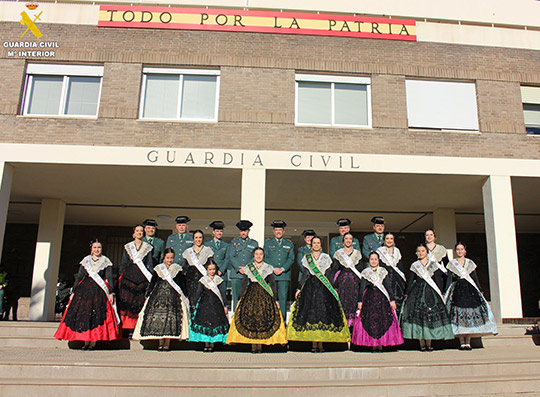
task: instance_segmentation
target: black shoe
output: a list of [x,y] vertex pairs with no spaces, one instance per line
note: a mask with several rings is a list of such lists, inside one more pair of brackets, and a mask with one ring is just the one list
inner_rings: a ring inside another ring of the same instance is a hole
[[88,350],[89,349],[89,345],[85,345],[80,349],[83,350]]

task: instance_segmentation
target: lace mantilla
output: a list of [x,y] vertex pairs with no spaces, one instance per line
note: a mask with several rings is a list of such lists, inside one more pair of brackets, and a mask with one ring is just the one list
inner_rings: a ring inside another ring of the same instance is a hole
[[[212,280],[214,281],[215,285],[220,285],[223,281],[223,279],[219,276],[217,275],[216,274]],[[204,277],[201,277],[199,280],[200,283],[204,285],[207,289],[211,289],[213,288],[209,285]],[[209,276],[208,276],[208,277],[212,278]]]
[[[377,249],[378,254],[379,253],[381,261],[387,265],[392,266],[396,266],[402,258],[400,250],[396,247],[394,245],[392,254],[390,254],[386,247],[382,246]],[[388,263],[391,262],[393,263]]]
[[[465,261],[463,267],[465,271],[466,275],[470,275],[477,267],[477,265],[471,260],[465,257]],[[463,278],[461,273],[456,267],[453,261],[450,261],[447,265],[447,269],[458,276],[458,277]]]
[[[350,261],[356,266],[360,261],[362,258],[361,252],[357,249],[353,249],[352,253],[349,256]],[[342,255],[340,255],[336,250],[336,253],[334,253],[334,259],[337,259],[342,266],[347,268],[349,267],[346,262]]]
[[[273,273],[274,269],[272,266],[264,262],[263,262],[258,270],[260,274],[263,279],[266,279],[267,276]],[[255,282],[256,283],[258,282],[254,275],[251,272],[247,266],[245,268],[244,266],[244,271],[245,275],[249,278],[251,282]]]
[[113,266],[112,262],[110,261],[108,257],[102,255],[96,260],[93,259],[91,255],[86,256],[88,257],[83,258],[83,260],[79,263],[82,265],[85,259],[88,258],[92,266],[93,270],[97,273],[106,268],[110,266]]
[[436,244],[434,248],[434,249],[429,251],[435,258],[438,261],[436,262],[440,262],[442,259],[442,258],[446,256],[447,252],[446,253],[446,249],[444,246],[437,244]]
[[362,270],[361,274],[364,279],[373,283],[370,276],[370,271],[373,270],[373,272],[377,277],[378,283],[382,283],[384,279],[388,274],[388,271],[384,268],[379,266],[374,271],[371,267],[365,268],[367,269]]
[[[331,257],[327,254],[325,253],[321,253],[319,259],[317,260],[314,255],[312,255],[313,259],[314,262],[323,274],[331,267],[332,261]],[[313,272],[310,268],[305,256],[302,259],[302,265],[308,270],[311,275],[315,275]]]
[[[213,249],[207,246],[204,246],[198,254],[193,250],[198,259],[200,264],[204,266],[205,263],[207,262],[208,258],[213,257],[214,254]],[[188,262],[189,266],[195,266],[191,257],[188,251],[190,249],[194,249],[191,247],[186,250],[182,253],[182,257]]]
[[414,265],[414,264],[418,262],[425,270],[428,274],[431,278],[435,272],[439,269],[436,263],[437,262],[429,261],[427,267],[423,265],[420,261],[416,261],[411,265],[410,270],[416,274],[421,278],[423,278],[421,274],[419,274]]
[[[134,262],[138,259],[142,261],[145,256],[151,251],[153,250],[153,246],[150,244],[143,241],[139,249],[137,251],[134,241],[131,242],[124,245],[124,248],[133,262]],[[134,246],[137,253],[138,258],[133,257],[132,250],[129,248],[131,244],[132,245]]]
[[[182,269],[182,266],[179,265],[175,263],[174,263],[169,266],[168,270],[173,280]],[[166,281],[166,276],[162,271],[159,266],[154,267],[154,270],[156,273],[161,279]]]

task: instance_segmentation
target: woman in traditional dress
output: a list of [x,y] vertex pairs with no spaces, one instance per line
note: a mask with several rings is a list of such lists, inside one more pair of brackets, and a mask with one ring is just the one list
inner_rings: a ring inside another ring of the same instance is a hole
[[196,303],[195,295],[198,289],[200,278],[206,275],[205,267],[213,257],[213,252],[212,248],[204,245],[204,233],[200,230],[195,230],[193,233],[193,239],[194,245],[183,252],[182,256],[184,260],[181,265],[185,270],[187,294],[191,307],[192,312]]
[[436,237],[435,233],[433,229],[427,229],[425,232],[425,244],[428,249],[428,256],[430,260],[435,262],[442,274],[441,275],[444,282],[446,282],[447,272],[445,265],[448,261],[446,249],[445,247],[439,244],[436,244]]
[[80,262],[79,272],[72,291],[69,302],[59,327],[55,334],[55,339],[74,341],[84,341],[83,350],[93,350],[97,341],[103,340],[108,341],[118,339],[120,335],[118,325],[119,319],[114,306],[114,295],[110,289],[113,281],[112,272],[112,263],[107,257],[102,255],[102,243],[96,239],[90,243],[91,253]]
[[224,280],[216,274],[218,267],[211,258],[206,265],[205,268],[207,274],[199,279],[199,284],[194,297],[195,302],[194,306],[195,308],[191,318],[189,342],[205,342],[204,352],[214,352],[214,342],[226,343],[227,335],[229,330],[228,311],[226,304],[226,292]]
[[455,250],[457,258],[450,261],[447,266],[448,271],[446,299],[446,303],[450,318],[454,334],[459,337],[460,343],[460,350],[471,350],[471,336],[479,336],[499,333],[491,310],[488,303],[484,297],[480,288],[480,284],[476,272],[476,264],[471,260],[466,257],[466,245],[460,242],[455,245]]
[[164,262],[153,268],[153,274],[147,289],[145,302],[138,319],[133,337],[136,340],[148,340],[155,339],[159,340],[158,351],[169,351],[171,339],[184,340],[189,337],[189,303],[180,286],[183,284],[182,266],[174,263],[175,253],[172,248],[166,248],[164,252]]
[[241,290],[241,297],[236,307],[227,340],[226,344],[242,343],[251,344],[251,353],[262,353],[262,345],[280,344],[285,345],[287,341],[285,327],[277,299],[277,289],[272,266],[264,262],[264,249],[259,247],[253,251],[253,262],[244,267],[240,268],[240,272],[244,274]]
[[332,284],[338,293],[347,321],[348,326],[352,327],[356,318],[357,304],[359,301],[360,273],[362,266],[359,266],[362,256],[361,252],[352,246],[354,237],[350,232],[343,235],[343,241],[344,247],[336,251],[334,255],[332,269],[334,273]]
[[146,243],[142,239],[144,235],[144,230],[142,225],[136,225],[133,229],[133,241],[129,243],[125,244],[123,256],[119,271],[120,275],[118,283],[118,308],[122,324],[122,328],[126,331],[128,338],[132,335],[138,319],[138,315],[144,304],[146,290],[152,276],[151,271],[153,267],[152,252],[153,248],[151,244]]
[[432,351],[431,341],[434,339],[439,340],[450,340],[454,337],[444,301],[443,292],[443,276],[435,261],[428,257],[428,247],[423,243],[418,245],[416,253],[418,260],[413,263],[410,268],[411,272],[407,285],[401,318],[402,322],[402,333],[404,338],[419,340],[421,351]]
[[345,316],[338,294],[332,286],[328,278],[331,273],[332,260],[329,255],[322,252],[322,243],[320,237],[315,236],[312,240],[312,252],[305,255],[301,263],[306,270],[303,274],[300,286],[295,295],[296,299],[291,310],[291,314],[287,330],[287,336],[289,340],[300,341],[312,341],[312,352],[323,352],[323,342],[337,342],[344,343],[350,341],[350,333]]
[[360,313],[354,324],[352,339],[352,343],[361,346],[371,346],[374,352],[383,352],[383,346],[393,346],[403,344],[403,339],[396,314],[396,304],[390,280],[386,268],[379,266],[380,260],[378,252],[371,252],[369,256],[369,266],[361,272],[362,278],[358,303],[358,309]]
[[387,278],[389,279],[391,287],[396,304],[396,313],[401,313],[401,309],[405,293],[406,285],[406,277],[403,271],[401,259],[402,258],[400,250],[395,245],[395,237],[393,233],[386,233],[384,240],[384,245],[378,248],[376,252],[379,254],[380,262],[381,260],[380,266],[385,268],[388,272]]

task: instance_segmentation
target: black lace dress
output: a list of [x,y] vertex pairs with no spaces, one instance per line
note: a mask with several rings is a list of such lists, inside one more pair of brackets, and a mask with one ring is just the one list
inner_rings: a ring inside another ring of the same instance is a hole
[[[134,262],[128,253],[126,243],[120,268],[120,275],[118,283],[117,305],[122,324],[122,329],[134,329],[137,323],[138,315],[144,304],[145,298],[145,294],[149,281]],[[143,242],[137,253],[140,257],[146,268],[150,273],[153,266],[152,249],[151,245]]]
[[190,331],[189,342],[202,342],[213,343],[217,342],[226,343],[229,327],[229,322],[224,310],[224,306],[222,302],[226,302],[225,282],[219,276],[215,276],[214,281],[217,285],[221,299],[210,289],[204,284],[202,278],[199,282],[198,288],[194,297],[195,301],[195,308],[192,315],[190,326]]
[[[154,269],[152,278],[146,293],[147,298],[140,313],[133,337],[135,340],[158,339],[167,338],[184,340],[188,338],[189,334],[189,310],[184,301],[177,291],[163,277],[156,266]],[[169,271],[174,281],[183,291],[185,287],[184,278],[181,267],[177,264],[173,264],[169,267]]]
[[[287,330],[287,336],[289,340],[306,341],[337,342],[346,342],[350,341],[350,333],[345,315],[340,302],[328,288],[314,275],[307,268],[304,272],[300,283],[301,291],[292,308]],[[331,261],[330,257],[326,254],[322,253],[318,260],[314,262],[325,275],[327,279],[332,278]],[[303,264],[307,263],[304,256]]]
[[189,252],[191,249],[195,254],[197,259],[203,267],[213,256],[213,250],[209,247],[204,246],[198,254],[196,254],[192,246],[182,253],[183,260],[180,264],[183,268],[185,272],[186,294],[189,300],[192,312],[194,310],[197,299],[196,294],[200,284],[199,281],[203,275],[194,264]]
[[277,291],[275,279],[273,273],[273,267],[263,262],[259,271],[265,281],[272,291],[273,296],[262,286],[258,283],[254,277],[249,277],[247,266],[244,270],[246,273],[242,279],[241,297],[237,305],[227,339],[227,344],[242,343],[250,343],[270,345],[273,344],[286,344],[287,342],[284,322],[281,313],[276,304]]
[[[332,284],[338,293],[344,313],[346,317],[348,326],[352,326],[356,317],[357,305],[359,301],[359,296],[360,278],[348,267],[344,264],[344,260],[340,255],[338,250],[334,255],[334,260],[332,266]],[[354,267],[360,272],[362,271],[362,267],[360,263],[362,257],[360,251],[354,249],[349,257]]]
[[[119,333],[116,316],[106,294],[103,290],[88,274],[83,265],[81,265],[72,291],[74,296],[69,303],[57,332],[55,334],[55,338],[62,340],[96,341],[105,340],[115,340],[119,338]],[[98,275],[106,282],[107,286],[112,285],[112,263],[105,257],[101,257],[107,266],[97,271]]]
[[390,286],[393,292],[397,308],[396,312],[399,316],[405,295],[406,285],[406,280],[394,269],[395,268],[386,262],[392,262],[400,270],[402,274],[404,273],[401,258],[401,253],[397,247],[393,247],[393,256],[384,247],[380,247],[377,251],[380,256],[380,266],[384,268],[388,271],[388,275],[386,276],[389,280]]

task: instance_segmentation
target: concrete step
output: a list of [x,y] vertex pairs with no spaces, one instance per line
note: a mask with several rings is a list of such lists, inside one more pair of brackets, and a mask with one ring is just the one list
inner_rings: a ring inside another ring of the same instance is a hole
[[404,351],[380,354],[344,352],[318,354],[294,352],[256,355],[234,352],[218,352],[211,354],[189,351],[175,351],[167,353],[152,351],[83,351],[60,349],[0,349],[3,359],[0,365],[0,395],[56,396],[61,395],[72,396],[109,395],[134,397],[152,395],[213,396],[269,396],[278,393],[294,396],[328,396],[328,393],[344,396],[360,395],[364,396],[503,395],[524,394],[537,395],[540,388],[540,348],[518,347],[514,348],[502,347],[463,352],[452,350],[424,353],[416,351]]

